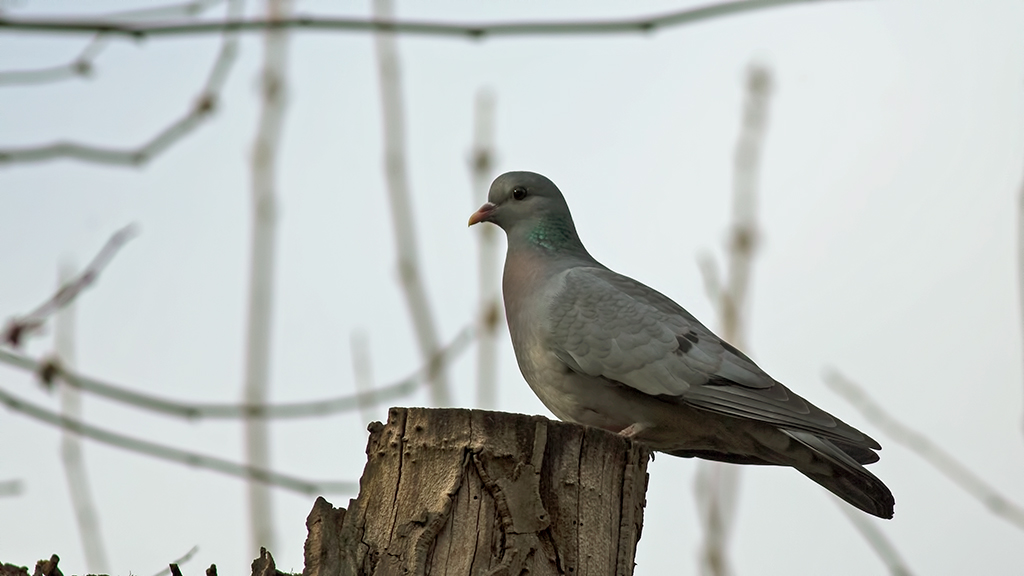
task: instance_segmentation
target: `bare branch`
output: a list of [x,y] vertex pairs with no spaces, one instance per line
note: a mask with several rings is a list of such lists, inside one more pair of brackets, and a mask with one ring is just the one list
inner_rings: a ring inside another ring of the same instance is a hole
[[[95,69],[94,61],[109,43],[109,37],[102,33],[97,33],[77,56],[67,63],[60,65],[24,70],[0,71],[0,86],[36,84],[49,83],[78,77],[83,78],[92,76]],[[195,0],[195,1],[165,6],[119,12],[105,16],[107,18],[123,20],[132,18],[139,19],[147,19],[185,17],[198,15],[209,8],[226,0]]]
[[[252,405],[265,404],[269,390],[274,276],[276,263],[277,211],[277,159],[286,106],[287,30],[274,28],[267,30],[264,39],[264,56],[260,84],[261,107],[251,161],[252,195],[252,229],[243,397],[246,403]],[[272,517],[271,495],[266,485],[251,480],[247,485],[251,527],[251,549],[276,548]],[[247,419],[244,423],[245,458],[249,465],[258,468],[270,468],[270,444],[268,422],[262,419]],[[269,0],[267,4],[268,18],[273,21],[288,17],[292,9],[292,0]]]
[[[93,497],[81,447],[81,438],[65,430],[61,434],[61,457],[74,513],[89,572],[100,574],[109,572],[109,564],[100,526],[98,513]],[[75,361],[75,307],[73,302],[61,308],[55,317],[55,353],[64,363],[73,365]],[[59,392],[62,416],[80,420],[82,412],[80,391],[70,387],[61,387]],[[60,286],[67,286],[72,280],[75,271],[69,266],[60,266]],[[99,255],[92,265],[97,266]]]
[[832,496],[832,500],[860,533],[884,564],[892,576],[912,576],[912,572],[907,566],[891,541],[872,519],[851,507],[847,503],[836,497]]
[[0,28],[31,32],[79,34],[101,32],[135,39],[151,36],[167,36],[208,34],[222,32],[255,32],[270,29],[296,28],[303,30],[363,32],[385,32],[444,37],[455,37],[475,40],[487,37],[609,35],[636,34],[648,34],[658,30],[682,26],[721,17],[796,4],[818,3],[826,0],[741,0],[679,10],[660,15],[589,21],[556,21],[469,23],[451,23],[420,21],[397,21],[379,18],[369,19],[304,16],[277,20],[271,19],[229,19],[219,22],[128,23],[103,20],[79,20],[0,18]]
[[[135,148],[121,149],[64,141],[38,146],[0,149],[0,167],[4,164],[38,162],[64,158],[117,166],[143,166],[194,130],[212,115],[216,108],[221,90],[236,57],[238,49],[238,35],[230,32],[225,34],[220,50],[208,74],[205,84],[186,114],[163,129],[147,141]],[[229,0],[228,17],[240,15],[244,0]]]
[[739,477],[738,466],[718,462],[700,461],[694,486],[704,539],[701,543],[698,559],[700,574],[707,576],[724,576],[731,573],[727,550],[728,540],[735,515]]
[[397,382],[363,393],[313,401],[277,404],[196,403],[171,400],[135,391],[72,372],[55,360],[38,360],[0,348],[0,362],[47,377],[52,381],[57,379],[70,386],[118,402],[142,409],[189,420],[258,418],[269,419],[290,419],[328,416],[357,410],[361,403],[369,407],[412,395],[429,376],[432,365],[448,364],[464,352],[473,338],[473,329],[467,326],[451,342],[411,375]]
[[22,400],[0,388],[0,403],[12,410],[37,420],[72,432],[95,441],[132,452],[198,468],[214,471],[246,480],[255,479],[266,484],[309,495],[317,495],[327,493],[355,493],[358,488],[355,481],[312,481],[285,474],[236,463],[216,457],[183,450],[109,431],[74,419],[68,418],[36,405]]
[[769,69],[753,64],[747,71],[747,96],[744,108],[742,127],[734,158],[734,186],[732,210],[733,214],[728,243],[728,254],[727,287],[719,302],[723,334],[726,340],[741,349],[745,347],[745,327],[742,321],[744,309],[746,305],[754,254],[758,243],[758,226],[756,221],[757,193],[761,151],[763,144],[767,119],[767,109],[772,89],[772,77]]
[[94,283],[102,271],[122,246],[137,235],[137,228],[133,225],[129,225],[116,232],[107,242],[86,268],[76,277],[63,284],[52,297],[27,315],[10,319],[0,337],[0,344],[6,344],[17,348],[25,338],[41,328],[49,316],[70,303],[83,291]]
[[[419,263],[417,237],[409,186],[405,146],[405,124],[399,64],[395,36],[389,32],[375,35],[375,41],[382,108],[385,172],[396,246],[400,281],[422,358],[429,359],[437,353],[440,340]],[[431,404],[436,407],[448,407],[451,402],[444,366],[439,365],[430,378]],[[374,15],[380,20],[389,21],[393,16],[392,0],[373,0]]]
[[55,82],[78,77],[83,78],[92,76],[94,69],[93,61],[106,47],[109,43],[109,38],[101,33],[97,33],[76,57],[64,64],[53,66],[32,69],[0,71],[0,86],[41,84]]
[[168,564],[170,565],[154,575],[155,576],[167,576],[172,574],[171,566],[177,567],[178,565],[183,564],[190,560],[198,551],[198,545],[192,547],[189,551],[179,558]]
[[[497,402],[497,332],[501,324],[502,306],[500,291],[500,273],[498,265],[500,258],[497,229],[493,226],[484,226],[478,233],[479,301],[478,305],[477,382],[477,407],[484,409],[495,409]],[[474,142],[470,160],[473,209],[486,201],[494,164],[494,95],[489,89],[481,89],[476,96],[474,114]]]
[[0,481],[0,497],[20,495],[23,491],[23,482],[19,479],[8,480]]
[[991,512],[1019,528],[1024,529],[1024,508],[1004,497],[969,468],[924,435],[908,427],[889,414],[876,402],[872,399],[862,387],[841,375],[838,371],[828,370],[824,377],[825,383],[857,409],[865,418],[883,431],[887,436],[916,453],[961,488],[981,502]]

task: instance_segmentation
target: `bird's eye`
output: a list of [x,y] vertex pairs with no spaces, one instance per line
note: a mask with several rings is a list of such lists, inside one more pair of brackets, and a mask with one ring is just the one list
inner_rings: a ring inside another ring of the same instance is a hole
[[522,200],[526,197],[527,193],[526,189],[522,187],[517,187],[512,190],[512,195],[515,200]]

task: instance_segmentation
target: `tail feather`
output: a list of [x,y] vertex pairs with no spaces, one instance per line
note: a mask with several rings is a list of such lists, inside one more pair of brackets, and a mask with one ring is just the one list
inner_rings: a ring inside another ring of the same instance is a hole
[[894,497],[887,487],[879,479],[864,468],[858,461],[871,460],[863,457],[858,448],[852,456],[832,442],[805,431],[780,428],[781,431],[812,451],[815,457],[808,461],[801,461],[792,464],[798,471],[852,505],[868,513],[881,518],[889,519],[893,518]]
[[832,440],[828,440],[833,444],[862,465],[875,463],[879,460],[879,456],[873,449],[862,446]]

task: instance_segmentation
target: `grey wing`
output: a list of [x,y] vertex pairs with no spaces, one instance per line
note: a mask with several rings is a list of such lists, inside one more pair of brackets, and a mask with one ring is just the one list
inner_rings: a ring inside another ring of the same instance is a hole
[[632,279],[603,268],[572,268],[562,274],[556,294],[550,303],[548,328],[556,355],[572,370],[594,376],[601,376],[670,402],[684,402],[698,408],[735,417],[752,419],[783,427],[807,430],[848,445],[879,448],[876,442],[797,395],[773,379],[744,354],[715,335],[694,317],[666,296]]

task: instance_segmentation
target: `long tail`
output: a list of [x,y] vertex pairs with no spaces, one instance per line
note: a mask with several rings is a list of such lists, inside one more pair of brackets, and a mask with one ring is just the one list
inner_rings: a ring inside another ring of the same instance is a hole
[[792,464],[798,471],[852,505],[869,514],[882,518],[892,519],[895,501],[891,492],[882,482],[848,454],[831,442],[806,431],[787,429],[779,429],[784,433],[812,451],[814,456],[808,461],[800,461]]

